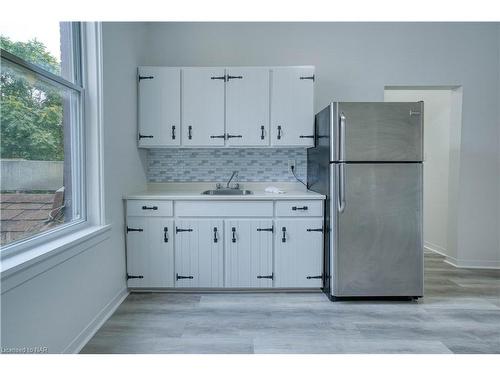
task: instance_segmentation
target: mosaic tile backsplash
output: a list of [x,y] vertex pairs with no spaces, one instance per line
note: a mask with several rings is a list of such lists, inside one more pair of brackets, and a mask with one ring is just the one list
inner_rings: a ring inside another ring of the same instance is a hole
[[224,149],[153,149],[148,151],[148,182],[225,182],[234,170],[240,171],[235,181],[244,182],[292,182],[296,181],[288,170],[288,160],[295,160],[297,177],[306,180],[307,169],[307,149],[284,148],[254,149],[236,149],[226,148]]

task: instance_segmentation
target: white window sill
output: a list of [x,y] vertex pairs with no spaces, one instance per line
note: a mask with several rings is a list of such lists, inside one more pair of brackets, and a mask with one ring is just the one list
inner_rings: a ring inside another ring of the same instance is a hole
[[1,292],[2,294],[25,281],[86,250],[110,237],[111,224],[103,226],[92,226],[58,238],[28,250],[3,258],[0,263]]

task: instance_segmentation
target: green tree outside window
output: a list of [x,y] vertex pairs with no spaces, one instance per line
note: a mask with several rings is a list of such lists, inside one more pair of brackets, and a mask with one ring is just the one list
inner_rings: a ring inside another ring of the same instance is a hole
[[[18,158],[30,160],[41,160],[60,161],[64,159],[63,140],[63,99],[61,95],[61,91],[39,79],[30,79],[30,76],[6,64],[2,64],[0,80],[0,105],[1,149],[0,158],[5,159],[13,159]],[[0,47],[55,74],[60,74],[60,65],[56,58],[49,53],[43,43],[35,39],[27,42],[14,42],[5,36],[0,36]]]

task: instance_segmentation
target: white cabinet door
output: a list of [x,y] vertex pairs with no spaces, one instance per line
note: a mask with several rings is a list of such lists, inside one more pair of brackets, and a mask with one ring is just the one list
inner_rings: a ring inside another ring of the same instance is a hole
[[182,146],[223,146],[225,130],[224,121],[225,72],[224,68],[182,68]]
[[230,146],[265,146],[270,144],[269,139],[269,88],[270,72],[269,68],[261,67],[243,67],[241,68],[227,68],[226,99],[226,121],[227,143]]
[[310,79],[314,74],[314,67],[281,67],[279,68],[272,68],[271,75],[271,145],[276,146],[313,146],[314,122],[314,110],[313,106],[314,86],[314,80]]
[[159,217],[127,217],[127,263],[128,287],[152,288],[169,287],[174,287],[173,276],[173,265],[174,267],[172,232],[173,230],[173,220]]
[[322,287],[323,262],[323,220],[320,218],[316,219],[282,219],[276,220],[275,255],[275,286],[281,288],[318,288]]
[[232,288],[272,288],[273,282],[272,249],[273,233],[269,229],[273,228],[273,224],[272,220],[248,219],[225,220],[225,287]]
[[205,288],[219,288],[223,287],[223,225],[222,220],[202,219],[188,219],[184,220],[176,220],[175,225],[175,283],[176,287],[185,287],[192,288],[196,287]]
[[138,67],[139,81],[139,106],[138,110],[139,114],[139,147],[170,146],[180,145],[180,97],[181,93],[180,86],[180,68],[166,67]]

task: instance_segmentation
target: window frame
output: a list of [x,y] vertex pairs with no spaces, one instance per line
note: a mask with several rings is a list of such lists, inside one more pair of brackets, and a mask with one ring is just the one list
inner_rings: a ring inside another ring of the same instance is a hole
[[0,49],[1,58],[22,69],[30,71],[39,79],[50,84],[78,93],[76,113],[77,124],[76,128],[71,128],[74,133],[71,140],[72,195],[77,194],[79,218],[50,229],[0,247],[0,255],[2,259],[21,253],[84,229],[90,226],[87,213],[88,201],[86,175],[87,144],[86,137],[85,115],[86,111],[85,100],[86,94],[84,84],[84,62],[82,50],[84,45],[82,26],[81,22],[71,22],[71,46],[72,72],[73,83],[59,75],[50,72],[3,49]]

